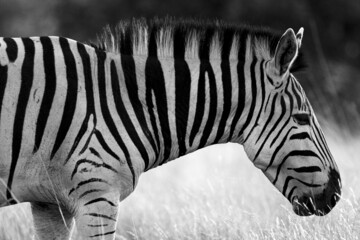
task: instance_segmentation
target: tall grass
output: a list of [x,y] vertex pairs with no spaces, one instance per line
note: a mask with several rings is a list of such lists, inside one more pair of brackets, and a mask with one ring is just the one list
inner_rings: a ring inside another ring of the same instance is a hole
[[343,192],[341,201],[331,213],[324,217],[298,217],[292,211],[290,203],[277,191],[260,171],[255,168],[245,155],[241,147],[231,144],[213,147],[145,174],[142,178],[135,193],[125,200],[121,206],[118,232],[127,239],[358,239],[360,232],[359,202],[360,192],[358,188],[360,165],[356,160],[360,139],[347,142],[332,137],[329,143],[342,174]]
[[[298,217],[292,211],[290,203],[277,191],[261,172],[253,166],[244,153],[242,147],[234,144],[227,144],[220,146],[214,146],[167,164],[143,174],[135,192],[122,202],[119,214],[119,223],[117,231],[117,239],[357,239],[360,235],[360,199],[359,179],[360,165],[358,158],[358,148],[360,144],[360,139],[352,139],[347,141],[337,138],[338,134],[333,133],[329,140],[330,147],[341,171],[343,187],[342,199],[331,213],[323,217]],[[5,208],[0,208],[0,239],[31,239],[33,232],[31,215],[28,204],[22,204]],[[75,230],[73,239],[77,239]]]

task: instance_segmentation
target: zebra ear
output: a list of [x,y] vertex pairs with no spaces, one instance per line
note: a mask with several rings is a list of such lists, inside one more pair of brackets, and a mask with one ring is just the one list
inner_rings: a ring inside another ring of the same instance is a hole
[[298,48],[300,49],[302,42],[302,40],[304,32],[304,28],[302,27],[301,27],[296,35],[297,45],[298,43]]
[[274,67],[275,73],[282,77],[286,72],[290,70],[292,64],[295,60],[298,54],[298,50],[301,44],[301,42],[303,34],[303,29],[300,29],[297,35],[295,35],[294,30],[290,28],[286,30],[286,31],[282,36],[279,41],[276,48],[275,53],[273,60]]

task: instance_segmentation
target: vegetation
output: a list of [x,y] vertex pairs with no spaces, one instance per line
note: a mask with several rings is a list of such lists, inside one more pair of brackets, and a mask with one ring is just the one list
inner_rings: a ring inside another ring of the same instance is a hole
[[[342,199],[335,208],[325,217],[299,217],[293,213],[290,204],[272,185],[267,179],[246,157],[241,146],[233,144],[226,144],[222,146],[216,146],[197,152],[179,160],[172,162],[146,173],[142,176],[135,192],[122,202],[119,213],[118,239],[237,239],[286,239],[304,240],[315,239],[320,240],[357,239],[360,234],[360,219],[359,215],[360,207],[360,189],[358,188],[360,164],[356,162],[360,139],[345,142],[332,134],[329,144],[341,170],[343,187]],[[0,239],[7,240],[19,239],[23,240],[30,239],[33,233],[31,216],[28,203],[0,209]],[[77,239],[75,231],[73,240]]]

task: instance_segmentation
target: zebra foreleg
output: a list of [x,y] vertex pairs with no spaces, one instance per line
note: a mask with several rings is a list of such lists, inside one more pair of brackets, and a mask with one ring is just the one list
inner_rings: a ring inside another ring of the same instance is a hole
[[118,209],[120,193],[110,192],[109,193],[96,196],[93,196],[93,198],[89,199],[84,202],[79,206],[75,215],[76,228],[81,239],[91,239],[95,240],[100,239],[110,240],[115,239],[115,235],[117,222]]
[[47,240],[51,239],[55,240],[60,240],[64,239],[65,240],[69,239],[69,238],[73,223],[73,218],[71,214],[65,209],[60,210],[58,205],[45,203],[34,202],[30,204],[33,216],[35,231],[36,233],[34,238],[37,240]]

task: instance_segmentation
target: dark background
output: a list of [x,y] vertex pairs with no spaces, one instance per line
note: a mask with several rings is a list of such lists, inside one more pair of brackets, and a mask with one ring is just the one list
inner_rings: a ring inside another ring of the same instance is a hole
[[302,25],[305,29],[303,48],[307,57],[308,69],[298,77],[309,97],[322,123],[329,123],[328,127],[355,134],[360,133],[360,29],[360,0],[306,0],[302,1],[290,0],[253,0],[249,1],[241,0],[184,0],[180,1],[172,0],[122,0],[118,1],[110,0],[93,1],[83,0],[0,0],[0,36],[24,36],[59,35],[85,42],[96,39],[96,37],[107,24],[114,25],[121,19],[136,17],[168,16],[206,18],[216,18],[237,23],[244,23],[267,26],[283,31],[290,27],[297,31]]

